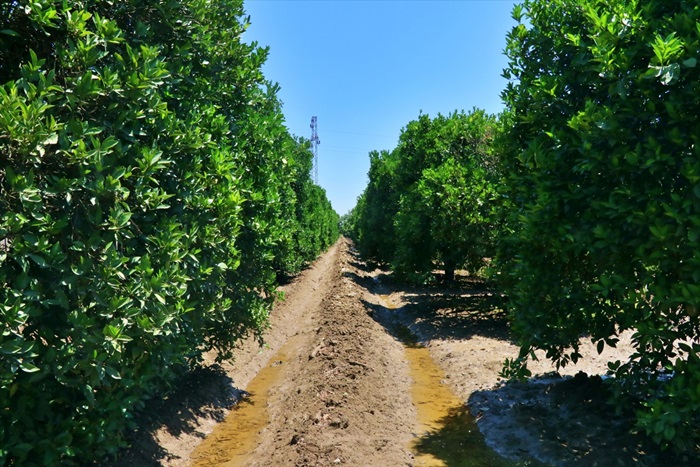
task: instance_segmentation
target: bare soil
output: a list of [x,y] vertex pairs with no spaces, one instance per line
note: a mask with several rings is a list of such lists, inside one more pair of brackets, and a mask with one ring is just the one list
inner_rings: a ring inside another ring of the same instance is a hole
[[[499,297],[477,280],[463,275],[455,286],[410,288],[393,283],[389,272],[371,268],[358,257],[348,239],[342,239],[310,267],[282,289],[286,298],[274,307],[262,350],[253,339],[242,343],[234,361],[217,365],[209,355],[208,364],[181,381],[171,395],[148,406],[137,433],[132,434],[132,448],[120,455],[114,465],[165,466],[208,465],[293,466],[339,465],[366,466],[424,465],[410,447],[423,434],[417,433],[417,411],[411,396],[412,378],[398,329],[408,329],[430,353],[445,375],[443,382],[470,409],[488,446],[513,465],[666,465],[679,462],[660,453],[640,435],[632,433],[631,419],[612,415],[614,411],[605,404],[599,379],[584,376],[604,374],[607,360],[625,359],[632,350],[628,337],[599,356],[591,343],[583,343],[583,360],[553,376],[553,368],[543,359],[530,368],[541,376],[526,384],[506,383],[498,377],[505,358],[517,356],[518,347],[511,341],[505,314],[498,308]],[[236,417],[236,402],[259,400],[267,422],[248,437],[254,441],[249,453],[228,453],[234,435],[221,429],[227,416]],[[274,367],[267,391],[251,396],[246,392],[257,373]],[[438,453],[434,465],[490,465],[494,463],[465,458],[455,459]],[[455,429],[446,420],[443,431]]]

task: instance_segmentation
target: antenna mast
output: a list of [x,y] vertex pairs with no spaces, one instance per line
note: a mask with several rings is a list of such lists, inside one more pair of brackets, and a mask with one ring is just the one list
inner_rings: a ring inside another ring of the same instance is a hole
[[313,178],[315,183],[318,184],[318,150],[317,148],[320,143],[320,140],[317,131],[317,117],[313,116],[311,119],[310,129],[311,127],[311,148],[313,156]]

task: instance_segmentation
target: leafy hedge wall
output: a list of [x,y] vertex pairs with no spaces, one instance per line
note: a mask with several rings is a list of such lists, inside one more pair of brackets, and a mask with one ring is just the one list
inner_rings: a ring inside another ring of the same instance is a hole
[[525,362],[532,349],[544,349],[550,359],[562,365],[579,359],[578,340],[582,334],[590,337],[600,350],[615,343],[620,332],[631,328],[636,352],[628,362],[610,362],[622,406],[637,408],[639,426],[660,443],[687,450],[697,446],[700,409],[700,317],[700,74],[700,6],[694,1],[527,0],[513,11],[519,23],[508,36],[507,54],[510,61],[506,74],[511,81],[504,93],[509,116],[502,159],[511,207],[510,236],[505,240],[500,256],[505,289],[510,296],[513,327],[522,340],[521,359],[509,363],[510,374],[526,374]]
[[[167,390],[170,381],[212,347],[226,356],[240,336],[261,331],[276,295],[276,274],[294,272],[338,235],[331,225],[338,219],[320,188],[307,184],[309,149],[286,132],[275,87],[260,72],[267,51],[240,39],[248,24],[240,0],[177,0],[38,0],[2,2],[0,11],[0,363],[0,463],[36,465],[80,464],[116,451],[130,420],[146,398]],[[296,237],[301,225],[322,237],[300,255],[294,247],[283,251],[279,246]],[[307,211],[326,218],[321,225],[308,220]],[[293,188],[302,179],[303,189]]]
[[336,241],[340,234],[339,229],[340,217],[333,209],[327,197],[324,189],[313,183],[310,175],[313,165],[313,155],[310,150],[309,142],[302,138],[296,141],[289,138],[292,145],[292,183],[288,188],[291,192],[285,199],[289,205],[283,210],[290,227],[286,231],[288,235],[276,247],[276,269],[279,275],[292,275],[298,272],[317,256],[318,252],[326,249]]

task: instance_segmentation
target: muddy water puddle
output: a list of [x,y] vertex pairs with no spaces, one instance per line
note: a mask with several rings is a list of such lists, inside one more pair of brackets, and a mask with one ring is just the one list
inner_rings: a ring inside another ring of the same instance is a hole
[[229,467],[246,465],[246,461],[257,445],[259,441],[260,432],[269,424],[270,418],[267,408],[267,396],[270,389],[280,381],[284,366],[287,361],[287,342],[272,358],[266,367],[262,368],[249,384],[245,395],[230,412],[224,421],[218,424],[213,432],[204,439],[197,447],[192,456],[192,466],[196,467],[225,466]]
[[[407,327],[395,322],[390,327],[392,334],[404,344],[406,357],[410,364],[410,374],[414,382],[412,390],[412,398],[417,410],[418,425],[415,438],[410,447],[415,457],[415,465],[424,467],[447,466],[481,467],[520,466],[531,465],[527,463],[520,463],[502,458],[487,446],[477,426],[476,421],[463,401],[454,394],[445,381],[446,375],[433,359],[429,349],[419,344],[417,339]],[[379,296],[381,305],[388,309],[395,309],[388,296]]]
[[[410,375],[414,381],[411,397],[417,409],[418,423],[415,430],[416,435],[410,446],[415,458],[415,466],[430,467],[436,466],[475,467],[527,466],[534,464],[505,460],[486,445],[473,417],[465,403],[453,393],[446,382],[446,374],[433,360],[429,349],[419,344],[416,338],[408,328],[396,322],[390,326],[391,333],[404,344],[406,358],[410,364]],[[293,347],[292,338],[271,358],[267,366],[261,369],[248,385],[246,395],[236,405],[223,422],[219,423],[213,432],[200,443],[192,454],[192,466],[198,467],[213,466],[245,466],[260,440],[260,433],[270,424],[270,415],[267,408],[268,394],[271,388],[276,387],[281,380],[284,368]],[[393,309],[388,296],[380,296],[381,307]]]

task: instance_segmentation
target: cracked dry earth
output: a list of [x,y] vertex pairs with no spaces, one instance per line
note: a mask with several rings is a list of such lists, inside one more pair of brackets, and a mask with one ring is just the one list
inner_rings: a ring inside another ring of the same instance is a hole
[[[349,240],[342,238],[305,271],[283,288],[285,299],[274,306],[263,349],[254,340],[242,343],[234,361],[208,365],[185,378],[169,398],[152,402],[132,439],[132,448],[121,455],[114,465],[221,466],[411,466],[616,465],[664,465],[667,460],[630,432],[628,420],[611,420],[609,408],[593,403],[574,387],[589,387],[575,378],[552,377],[524,385],[502,384],[498,375],[505,358],[516,356],[518,350],[509,337],[507,323],[494,295],[468,276],[452,289],[435,287],[407,288],[391,283],[389,272],[369,269],[355,253]],[[592,345],[583,343],[583,361],[566,373],[604,374],[606,361],[625,358],[632,348],[624,341],[599,357]],[[536,375],[554,370],[543,360],[531,368]]]

